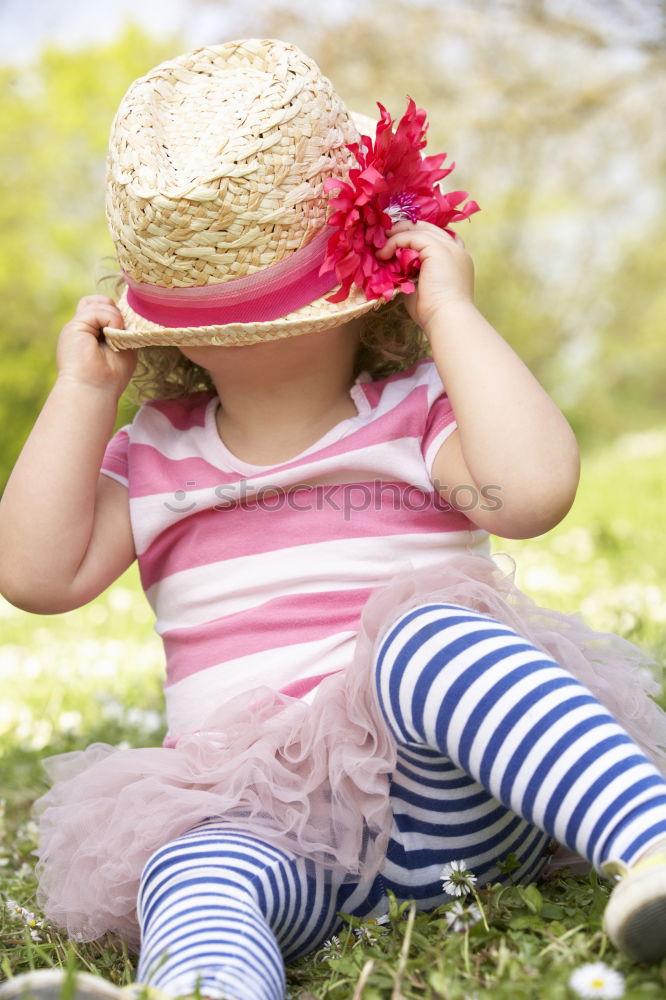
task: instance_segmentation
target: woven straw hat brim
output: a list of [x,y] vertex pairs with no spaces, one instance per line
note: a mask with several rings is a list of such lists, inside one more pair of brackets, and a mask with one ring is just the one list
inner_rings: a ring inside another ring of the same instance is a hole
[[306,306],[283,317],[270,321],[212,326],[180,328],[165,328],[151,322],[136,314],[128,304],[124,291],[117,305],[125,323],[125,329],[104,327],[105,341],[115,350],[152,346],[240,346],[293,337],[313,332],[320,332],[350,321],[382,305],[384,300],[368,301],[362,291],[353,289],[346,301],[331,304],[325,296]]

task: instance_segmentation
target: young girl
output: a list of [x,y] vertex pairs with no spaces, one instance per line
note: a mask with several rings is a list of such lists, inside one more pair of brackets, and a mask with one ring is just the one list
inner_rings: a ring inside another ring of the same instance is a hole
[[[471,257],[448,226],[477,209],[462,193],[442,194],[443,157],[422,157],[425,117],[412,103],[395,129],[383,108],[376,134],[360,142],[356,122],[312,62],[289,44],[251,40],[196,51],[159,67],[131,86],[114,121],[108,167],[108,214],[126,286],[118,306],[102,295],[86,296],[58,340],[56,382],[14,470],[1,506],[2,592],[17,606],[39,613],[61,613],[93,599],[136,559],[166,649],[168,731],[164,748],[118,750],[100,744],[47,762],[54,786],[38,804],[40,897],[47,916],[82,941],[113,931],[141,947],[136,980],[175,995],[257,999],[285,997],[284,962],[316,948],[337,929],[340,912],[377,917],[387,911],[387,889],[425,909],[446,901],[446,866],[458,862],[483,884],[503,880],[503,862],[515,855],[514,879],[531,880],[543,870],[555,839],[605,873],[625,876],[611,895],[605,924],[615,943],[637,961],[666,956],[666,805],[664,716],[642,690],[641,652],[622,639],[596,634],[578,619],[536,608],[489,559],[488,532],[511,538],[537,536],[559,522],[574,501],[579,455],[569,424],[523,364],[473,305]],[[135,372],[138,347],[145,406],[110,442],[119,398]],[[52,995],[52,975],[16,979],[2,993]],[[82,993],[107,995],[109,985],[87,981]]]

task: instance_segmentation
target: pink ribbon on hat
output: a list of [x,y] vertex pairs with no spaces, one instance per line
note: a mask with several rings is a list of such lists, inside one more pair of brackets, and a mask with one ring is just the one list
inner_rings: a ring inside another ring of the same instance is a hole
[[128,305],[141,317],[166,328],[182,328],[271,321],[285,316],[294,311],[315,301],[333,289],[340,282],[333,268],[320,274],[331,232],[325,231],[305,246],[284,259],[250,275],[224,282],[200,286],[164,288],[154,284],[136,282],[125,273]]

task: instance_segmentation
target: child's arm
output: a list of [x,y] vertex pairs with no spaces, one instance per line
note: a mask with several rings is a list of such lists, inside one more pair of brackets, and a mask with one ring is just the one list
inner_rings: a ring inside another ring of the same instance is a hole
[[99,472],[104,452],[113,430],[118,401],[134,370],[136,351],[113,352],[100,338],[103,325],[123,326],[122,317],[111,300],[102,296],[88,296],[80,301],[76,314],[60,334],[57,352],[58,377],[18,459],[0,503],[0,591],[16,606],[37,613],[60,613],[82,605],[100,593],[132,563],[135,554],[130,526],[127,489]]
[[[480,503],[467,514],[480,526],[497,535],[516,538],[538,536],[562,520],[573,502],[579,478],[579,455],[575,437],[563,415],[518,356],[476,309],[473,299],[473,263],[460,240],[427,223],[402,223],[398,223],[381,255],[389,258],[398,246],[410,247],[420,252],[421,266],[417,290],[408,300],[408,309],[429,338],[434,360],[452,404],[458,427],[437,452],[432,475],[444,498],[455,506],[456,486],[475,487]],[[491,502],[484,502],[484,491],[489,491]],[[468,502],[469,490],[459,493]],[[484,510],[481,505],[497,509]]]

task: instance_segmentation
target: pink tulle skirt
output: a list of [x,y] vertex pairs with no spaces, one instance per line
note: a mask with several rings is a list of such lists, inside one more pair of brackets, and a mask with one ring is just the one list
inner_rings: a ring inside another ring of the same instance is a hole
[[471,607],[507,623],[563,665],[593,692],[662,771],[666,774],[666,714],[647,696],[659,691],[642,650],[618,636],[593,631],[578,617],[540,608],[514,585],[513,574],[485,557],[460,555],[435,569],[404,574],[373,595],[365,607],[353,662],[346,670],[324,679],[310,704],[261,687],[215,708],[199,732],[180,739],[174,748],[116,749],[103,743],[44,762],[53,786],[35,805],[40,831],[38,850],[39,901],[47,917],[78,940],[91,940],[111,930],[136,946],[138,935],[135,907],[142,867],[154,851],[207,818],[218,817],[354,879],[371,882],[382,864],[391,826],[389,783],[397,752],[376,701],[372,676],[375,648],[390,624],[409,609],[433,600]]

